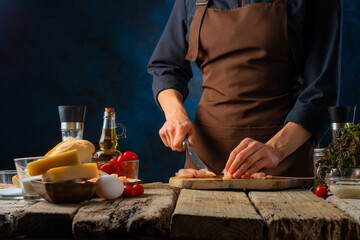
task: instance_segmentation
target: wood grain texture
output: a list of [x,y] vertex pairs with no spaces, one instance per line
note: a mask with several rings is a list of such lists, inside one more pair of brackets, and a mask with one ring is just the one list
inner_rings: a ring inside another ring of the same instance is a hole
[[17,219],[21,213],[25,211],[28,207],[34,204],[34,202],[32,202],[21,200],[0,200],[0,236],[1,238],[14,236],[19,234],[17,230]]
[[249,192],[249,197],[252,202],[269,227],[268,234],[268,239],[357,239],[358,236],[356,223],[342,212],[321,198],[319,198],[310,191],[302,190],[289,190],[287,191],[262,192],[256,191]]
[[245,189],[268,190],[282,189],[299,188],[309,188],[313,186],[313,178],[297,178],[279,177],[272,179],[260,180],[262,179],[239,179],[223,180],[222,177],[208,178],[185,178],[171,177],[169,180],[169,184],[175,187],[189,189]]
[[337,208],[341,210],[347,214],[349,216],[360,226],[360,199],[341,199],[339,198],[334,195],[327,197],[326,200]]
[[262,239],[263,235],[264,223],[252,205],[244,192],[216,191],[193,190],[183,189],[180,194],[172,219],[171,232],[171,238],[187,239],[185,238],[198,239]]
[[175,207],[177,199],[177,194],[170,186],[164,186],[160,187],[156,185],[145,185],[145,192],[142,197],[132,198],[121,198],[114,200],[93,199],[85,206],[80,209],[74,218],[72,227],[73,231],[73,235],[77,238],[108,238],[131,237],[153,239],[165,238],[169,237],[171,216]]
[[[72,221],[79,208],[83,205],[81,204],[54,204],[44,201],[38,203],[31,206],[18,217],[17,226],[18,224],[18,230],[22,235],[29,236],[52,237],[50,236],[67,237],[72,237]],[[82,203],[85,204],[86,202]]]

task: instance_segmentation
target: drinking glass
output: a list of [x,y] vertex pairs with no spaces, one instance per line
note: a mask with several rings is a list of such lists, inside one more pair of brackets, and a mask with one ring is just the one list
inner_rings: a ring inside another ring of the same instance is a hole
[[31,181],[32,180],[37,179],[41,179],[41,175],[35,176],[30,176],[27,169],[28,164],[44,157],[28,157],[24,158],[18,158],[14,159],[16,168],[20,183],[24,200],[36,200],[40,199],[40,195],[36,193],[32,186]]

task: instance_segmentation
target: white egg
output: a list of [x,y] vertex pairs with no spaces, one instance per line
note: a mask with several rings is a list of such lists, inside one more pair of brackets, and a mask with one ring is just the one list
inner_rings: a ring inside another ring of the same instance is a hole
[[118,178],[114,176],[110,175],[104,175],[106,176],[102,176],[97,180],[96,185],[96,194],[100,197],[106,199],[113,199],[117,198],[121,196],[124,190],[124,185],[122,181]]

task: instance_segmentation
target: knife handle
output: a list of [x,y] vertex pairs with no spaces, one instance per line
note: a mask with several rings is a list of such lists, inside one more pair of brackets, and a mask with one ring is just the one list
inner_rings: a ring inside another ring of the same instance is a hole
[[187,148],[190,144],[188,140],[185,138],[182,143],[182,146],[184,150],[187,150]]

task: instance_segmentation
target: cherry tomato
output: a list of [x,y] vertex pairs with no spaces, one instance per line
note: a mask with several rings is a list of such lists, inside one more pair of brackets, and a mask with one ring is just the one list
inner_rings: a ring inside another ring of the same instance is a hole
[[327,196],[328,192],[328,190],[326,186],[322,185],[318,185],[315,190],[315,192],[318,197],[325,198]]
[[124,155],[120,155],[117,159],[117,162],[121,162],[129,160],[130,159],[126,159],[128,158]]
[[123,171],[121,167],[122,166],[117,165],[117,168],[115,172],[113,172],[119,176],[123,176],[124,174],[123,175]]
[[117,162],[117,158],[113,158],[108,162],[115,163]]
[[131,196],[131,192],[133,189],[133,187],[129,185],[124,185],[124,190],[122,196],[125,197],[129,197]]
[[121,167],[124,172],[128,172],[129,168],[129,162],[125,161],[121,161],[123,162],[118,162],[118,165],[121,166]]
[[137,196],[141,196],[142,194],[143,196],[144,190],[143,186],[139,184],[135,184],[133,187],[133,189],[135,189],[137,193],[136,197]]
[[137,191],[134,189],[132,189],[130,193],[130,197],[129,195],[130,198],[138,196],[137,195]]
[[110,174],[114,173],[117,169],[116,165],[112,163],[106,163],[104,164],[98,169],[105,172],[109,174]]
[[126,152],[123,154],[127,159],[128,160],[138,160],[138,157],[135,153],[131,152]]
[[131,178],[135,178],[136,168],[134,161],[133,163],[129,163],[130,165],[128,168],[128,177]]

